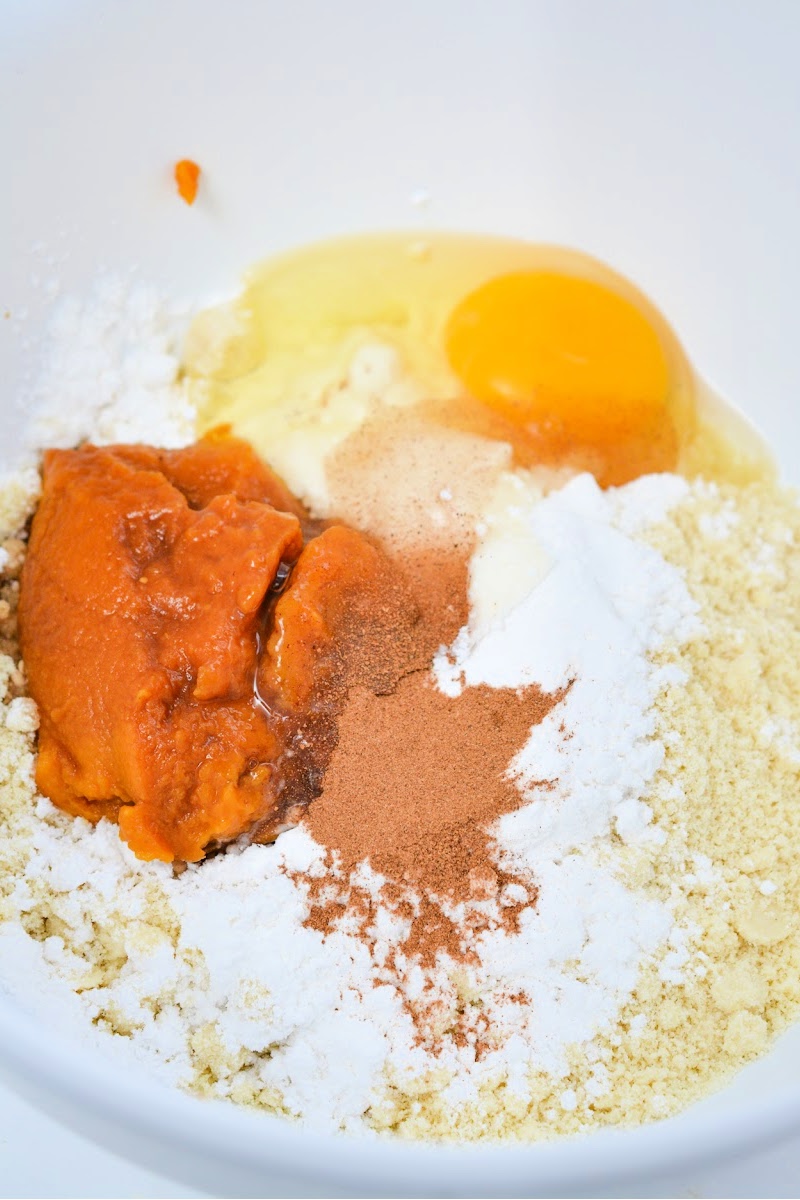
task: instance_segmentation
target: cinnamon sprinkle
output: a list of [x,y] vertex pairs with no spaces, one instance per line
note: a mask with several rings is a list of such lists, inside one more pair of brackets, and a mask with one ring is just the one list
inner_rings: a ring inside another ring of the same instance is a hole
[[327,933],[346,912],[359,914],[364,937],[368,937],[373,905],[348,884],[350,873],[365,859],[386,880],[380,900],[390,908],[412,914],[403,953],[431,969],[442,952],[457,962],[474,958],[474,941],[481,931],[501,924],[512,932],[523,908],[535,902],[536,890],[531,880],[518,878],[498,868],[492,857],[491,824],[520,805],[521,796],[506,775],[508,764],[527,739],[531,727],[539,723],[561,698],[532,687],[519,691],[481,687],[467,689],[456,699],[438,692],[424,673],[413,673],[402,679],[392,694],[377,696],[362,688],[353,691],[339,723],[339,740],[326,773],[322,793],[311,805],[304,821],[314,839],[333,852],[345,882],[331,900],[331,877],[313,882],[309,925]]
[[[508,765],[527,740],[530,732],[562,698],[563,691],[549,696],[535,686],[522,689],[467,688],[455,699],[436,689],[429,669],[434,651],[451,641],[467,619],[468,545],[457,535],[448,546],[395,550],[394,561],[406,583],[409,609],[397,611],[397,620],[375,620],[386,600],[387,579],[363,599],[367,609],[351,612],[354,629],[344,640],[347,669],[334,671],[336,720],[329,726],[322,777],[302,819],[314,840],[327,849],[327,869],[321,877],[302,877],[311,908],[305,924],[326,935],[341,926],[356,932],[372,950],[380,909],[387,910],[406,928],[400,944],[378,966],[381,977],[397,986],[417,1026],[418,1036],[436,1051],[437,966],[476,965],[478,938],[489,929],[517,932],[520,914],[537,901],[536,881],[507,872],[493,860],[493,822],[520,806],[523,798],[507,775]],[[409,1002],[403,982],[414,963],[425,973],[422,994]],[[464,1013],[452,1035],[475,1038],[474,1014]],[[366,860],[379,879],[376,887],[353,874]],[[546,780],[539,785],[543,794],[552,785]]]

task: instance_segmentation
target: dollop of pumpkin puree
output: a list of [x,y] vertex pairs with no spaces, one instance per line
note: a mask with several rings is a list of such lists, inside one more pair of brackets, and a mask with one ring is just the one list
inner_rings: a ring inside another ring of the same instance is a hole
[[104,817],[118,821],[121,835],[142,860],[198,861],[211,849],[245,833],[265,841],[299,819],[318,788],[335,739],[335,723],[356,665],[362,685],[388,687],[386,639],[401,647],[419,616],[403,576],[381,550],[356,531],[337,524],[321,529],[306,520],[302,507],[246,443],[222,431],[182,450],[166,451],[140,445],[49,451],[44,455],[42,500],[33,519],[20,596],[20,637],[31,692],[41,712],[36,784],[60,808],[95,822]]

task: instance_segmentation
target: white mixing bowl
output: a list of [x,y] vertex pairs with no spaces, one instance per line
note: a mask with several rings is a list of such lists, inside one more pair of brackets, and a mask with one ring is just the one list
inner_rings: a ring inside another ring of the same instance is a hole
[[[670,0],[454,0],[249,2],[245,0],[145,0],[125,5],[98,0],[5,0],[0,11],[0,100],[3,177],[0,218],[4,241],[0,333],[4,458],[12,457],[21,415],[12,408],[55,277],[66,291],[86,290],[99,267],[130,268],[188,298],[205,300],[234,289],[239,273],[258,256],[329,234],[377,228],[444,228],[494,231],[571,244],[604,258],[641,285],[670,317],[696,363],[718,389],[756,419],[773,441],[788,477],[798,479],[800,368],[794,281],[800,278],[800,6],[793,0]],[[526,1148],[452,1149],[317,1137],[280,1121],[188,1098],[118,1072],[42,1028],[0,994],[0,1062],[22,1091],[97,1141],[206,1189],[227,1195],[591,1195],[667,1168],[745,1152],[800,1129],[800,1028],[718,1094],[678,1118],[651,1127]],[[203,164],[203,192],[192,210],[175,198],[170,166],[185,155]]]

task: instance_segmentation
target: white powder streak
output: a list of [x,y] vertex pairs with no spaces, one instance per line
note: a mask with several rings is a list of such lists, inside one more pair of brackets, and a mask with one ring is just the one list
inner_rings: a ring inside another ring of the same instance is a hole
[[28,433],[28,448],[34,452],[44,447],[72,447],[87,439],[99,444],[118,442],[142,442],[167,447],[182,446],[194,438],[196,414],[183,385],[178,379],[180,344],[188,314],[165,301],[154,288],[141,284],[131,286],[115,276],[101,279],[85,301],[70,296],[56,306],[47,333],[42,371],[35,387],[23,400],[31,418]]
[[[608,833],[618,812],[624,828],[632,823],[629,802],[641,796],[663,759],[663,748],[653,737],[652,705],[657,693],[671,679],[653,667],[648,657],[666,640],[681,642],[694,631],[696,609],[677,570],[666,564],[657,552],[622,533],[612,525],[638,504],[642,489],[638,484],[606,494],[585,474],[542,501],[532,496],[526,524],[549,565],[543,580],[515,607],[496,614],[489,627],[462,630],[452,650],[438,655],[434,672],[441,688],[454,695],[464,686],[519,687],[536,682],[547,691],[570,687],[566,696],[533,731],[509,769],[522,790],[535,799],[540,781],[554,781],[546,802],[533,803],[500,819],[500,843],[510,864],[536,844],[564,853]],[[664,499],[678,497],[674,478],[661,476]],[[487,571],[471,587],[495,588],[495,577]],[[659,484],[651,479],[645,486],[652,493]],[[481,608],[492,608],[484,598]]]
[[[524,913],[518,938],[487,934],[481,942],[482,975],[492,990],[525,992],[531,1000],[518,1030],[532,1062],[556,1075],[565,1071],[565,1049],[610,1026],[633,990],[642,964],[673,932],[668,909],[628,890],[617,880],[607,854],[612,829],[626,842],[662,836],[651,825],[651,811],[640,799],[661,763],[664,748],[653,736],[652,704],[659,690],[670,681],[668,673],[655,669],[647,656],[666,641],[679,642],[693,633],[696,609],[678,572],[651,549],[621,531],[642,528],[642,512],[660,518],[687,491],[684,482],[664,475],[604,494],[589,476],[579,477],[543,501],[530,485],[527,499],[518,485],[511,520],[486,522],[493,555],[475,554],[471,578],[472,614],[481,613],[435,661],[436,680],[449,695],[480,683],[511,688],[537,682],[548,691],[569,687],[566,697],[533,731],[509,769],[529,803],[498,820],[495,832],[500,863],[536,881],[540,890],[536,910]],[[492,570],[497,556],[527,571],[532,551],[543,577],[519,604],[502,605],[514,592],[513,582]],[[600,843],[607,849],[602,866],[595,856]]]

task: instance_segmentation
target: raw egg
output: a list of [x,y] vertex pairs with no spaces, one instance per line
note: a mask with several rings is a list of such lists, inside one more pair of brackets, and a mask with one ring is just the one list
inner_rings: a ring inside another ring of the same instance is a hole
[[640,309],[629,300],[594,280],[544,270],[507,273],[487,282],[459,302],[448,321],[444,337],[448,359],[469,394],[523,428],[535,441],[540,461],[556,465],[568,464],[593,470],[600,483],[621,483],[646,472],[675,469],[679,446],[679,416],[667,352],[657,331]]
[[[661,314],[633,284],[598,261],[579,252],[507,239],[477,236],[385,234],[342,239],[303,248],[256,266],[234,302],[199,315],[187,341],[185,372],[201,412],[201,428],[228,422],[291,481],[316,473],[322,495],[325,458],[366,420],[362,387],[358,403],[345,385],[354,356],[365,346],[381,345],[396,356],[404,382],[392,390],[391,405],[413,405],[417,424],[421,419],[510,446],[514,463],[531,469],[590,470],[602,485],[620,484],[648,472],[670,470],[743,482],[772,472],[771,462],[757,434],[733,409],[712,397],[691,368],[679,341]],[[306,488],[313,508],[315,488]]]

